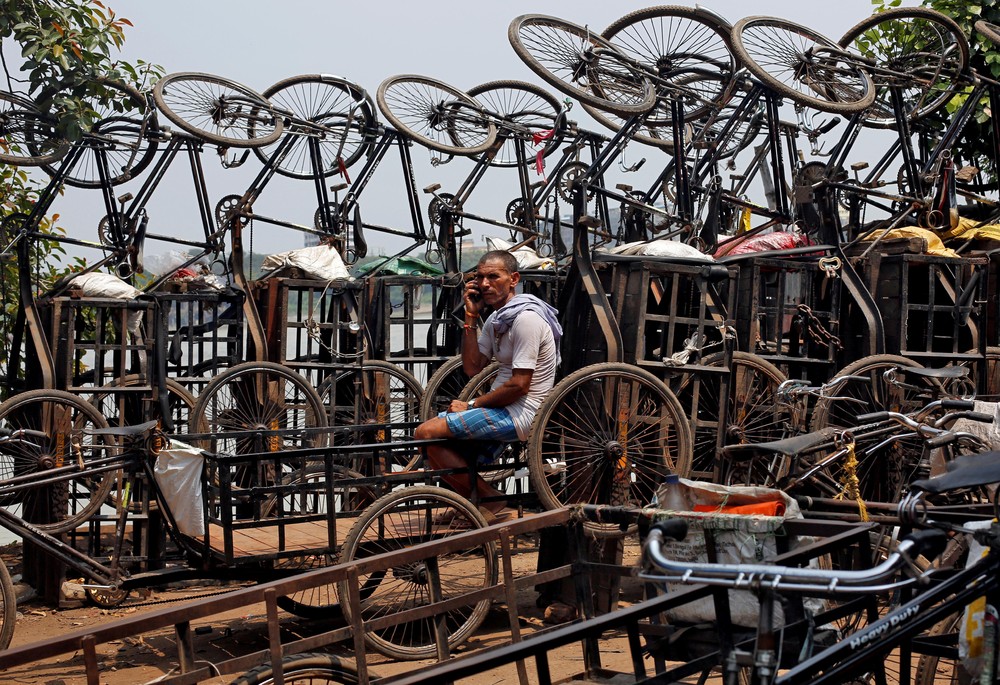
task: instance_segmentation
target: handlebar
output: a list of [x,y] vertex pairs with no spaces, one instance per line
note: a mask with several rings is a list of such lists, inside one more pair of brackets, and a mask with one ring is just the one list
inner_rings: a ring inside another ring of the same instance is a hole
[[[857,570],[808,568],[761,564],[728,564],[680,561],[674,561],[664,554],[664,538],[677,536],[682,530],[686,534],[687,522],[682,519],[683,525],[676,523],[677,519],[668,519],[653,526],[644,545],[645,557],[665,574],[640,573],[640,577],[647,580],[724,586],[735,589],[749,589],[762,588],[816,592],[867,593],[897,588],[918,581],[924,574],[913,561],[920,555],[931,558],[941,553],[948,539],[945,532],[935,529],[917,531],[901,540],[896,549],[881,563],[869,569]],[[911,577],[901,580],[891,580],[901,568],[909,573]]]

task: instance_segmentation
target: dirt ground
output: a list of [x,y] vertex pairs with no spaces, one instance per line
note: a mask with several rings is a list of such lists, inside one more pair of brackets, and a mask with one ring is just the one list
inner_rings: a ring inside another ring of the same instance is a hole
[[[19,603],[13,646],[39,641],[90,626],[97,626],[163,607],[163,603],[186,600],[227,589],[217,585],[193,585],[157,591],[145,599],[133,597],[123,606],[110,610],[89,606],[58,609],[31,599]],[[176,667],[176,652],[171,628],[98,646],[102,685],[134,685],[154,682]],[[209,622],[192,624],[197,658],[215,661],[266,648],[268,644],[263,604],[216,616]],[[82,685],[86,680],[82,652],[0,673],[0,682],[35,685]],[[457,652],[510,643],[506,606],[495,604],[479,632]],[[584,671],[581,647],[577,643],[550,655],[551,672],[555,678],[566,678]],[[629,672],[631,663],[624,634],[609,636],[602,648],[602,665],[610,671]],[[535,591],[521,592],[518,600],[521,632],[526,636],[545,627],[542,611],[535,606]],[[319,633],[332,627],[316,621],[308,621],[282,613],[283,640]],[[378,676],[402,673],[434,662],[401,662],[374,653],[369,655],[369,666]],[[476,677],[476,685],[517,683],[516,669],[512,666]],[[514,557],[516,575],[534,571],[535,554],[521,554]],[[18,569],[16,548],[6,548],[4,557],[16,575]],[[625,584],[622,597],[624,603],[638,600],[637,587]],[[334,645],[329,652],[351,658],[350,646]],[[230,683],[233,675],[208,682]],[[20,584],[19,590],[30,595],[30,588]],[[533,667],[528,665],[529,678],[534,682]]]

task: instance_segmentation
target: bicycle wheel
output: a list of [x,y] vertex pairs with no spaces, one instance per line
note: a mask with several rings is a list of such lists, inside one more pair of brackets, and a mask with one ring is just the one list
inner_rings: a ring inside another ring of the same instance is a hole
[[[880,354],[862,358],[837,371],[832,377],[857,376],[865,380],[848,380],[841,385],[834,398],[822,398],[817,401],[812,414],[811,431],[829,427],[849,429],[857,426],[856,416],[881,411],[910,412],[923,407],[931,394],[938,394],[932,379],[905,376],[906,368],[923,368],[920,364],[908,358],[896,355]],[[894,384],[884,378],[884,373],[895,369],[899,375]]]
[[[104,503],[118,474],[117,470],[95,473],[88,472],[88,462],[109,457],[116,443],[111,436],[94,436],[86,434],[87,429],[107,428],[108,424],[95,407],[78,396],[67,392],[51,390],[35,390],[17,394],[0,405],[0,429],[7,431],[25,429],[44,433],[48,438],[29,438],[24,442],[7,442],[0,453],[0,485],[7,485],[12,478],[27,479],[21,486],[0,497],[0,506],[19,517],[49,516],[50,520],[33,523],[36,527],[51,533],[69,531],[86,522]],[[63,475],[59,482],[46,487],[32,487],[31,478],[45,479],[52,476],[55,469]],[[73,442],[80,444],[78,452]]]
[[[305,653],[287,657],[282,662],[283,682],[289,685],[328,685],[332,684],[355,685],[360,682],[356,665],[350,660],[327,654],[313,654]],[[273,685],[276,681],[272,664],[264,664],[245,673],[230,684],[233,685]],[[369,678],[378,679],[378,675],[369,670]]]
[[[121,426],[129,426],[142,423],[149,419],[151,399],[149,395],[133,391],[123,392],[110,391],[94,395],[90,400],[110,425]],[[174,379],[166,379],[167,405],[173,424],[172,434],[180,434],[188,432],[188,425],[196,400],[188,390]],[[121,388],[130,388],[147,383],[145,379],[137,375],[127,375],[120,382]],[[159,415],[159,403],[152,403],[152,413]],[[120,383],[116,382],[110,387],[118,387]]]
[[602,35],[628,57],[644,65],[651,73],[656,74],[657,105],[644,119],[646,126],[673,126],[669,103],[679,97],[684,97],[684,121],[696,120],[716,109],[728,98],[732,78],[736,71],[736,62],[729,45],[731,26],[722,23],[716,15],[698,8],[679,6],[658,6],[639,10],[623,16],[606,28]]
[[155,84],[153,94],[157,107],[172,122],[186,132],[213,144],[224,147],[250,148],[269,144],[278,139],[285,127],[281,117],[275,114],[269,101],[258,93],[236,82],[209,74],[184,72],[166,75]]
[[846,114],[857,112],[869,107],[875,101],[875,88],[871,78],[863,69],[848,58],[837,44],[809,28],[777,18],[756,16],[742,19],[734,25],[732,33],[732,48],[738,59],[763,83],[777,93],[804,105],[824,111]]
[[692,449],[689,423],[676,397],[661,381],[647,371],[622,363],[601,363],[581,368],[560,381],[542,403],[535,417],[528,442],[528,464],[532,482],[543,506],[548,510],[579,503],[640,507],[648,504],[668,472],[687,477],[691,469]]
[[425,421],[435,417],[441,412],[447,409],[450,401],[457,398],[470,378],[464,371],[461,355],[456,355],[448,359],[439,366],[429,378],[423,391],[420,409],[420,420]]
[[477,398],[489,392],[500,371],[500,362],[493,362],[490,364],[468,381],[459,394],[457,399],[464,401]]
[[517,55],[538,75],[556,88],[579,101],[617,115],[628,116],[647,113],[656,104],[656,93],[650,80],[635,67],[614,45],[591,30],[554,17],[534,14],[527,14],[515,18],[508,27],[508,38]]
[[483,108],[498,120],[498,135],[504,135],[504,141],[491,161],[491,166],[513,168],[519,166],[517,147],[523,144],[526,157],[524,164],[535,166],[538,151],[546,158],[560,146],[564,132],[556,123],[562,111],[562,105],[551,94],[532,84],[519,81],[502,80],[482,84],[468,90],[468,94],[480,103]]
[[[335,371],[322,382],[319,388],[319,395],[327,411],[328,423],[334,430],[332,434],[334,443],[341,445],[377,443],[401,443],[412,437],[412,431],[418,421],[423,391],[415,377],[403,368],[382,360],[369,360],[359,365]],[[390,468],[400,467],[405,470],[416,466],[420,459],[420,450],[404,451],[394,450]],[[335,429],[343,427],[355,427],[371,425],[373,429],[344,431]]]
[[[378,123],[374,102],[363,88],[339,77],[319,74],[295,76],[278,82],[264,91],[263,95],[278,111],[289,112],[302,123],[292,121],[286,124],[283,136],[295,136],[287,154],[276,167],[276,172],[289,177],[306,180],[335,175],[343,168],[350,167],[369,153],[374,144]],[[255,153],[266,165],[277,148],[277,143],[254,148]],[[315,169],[310,150],[310,141],[317,143],[322,169]],[[309,124],[316,124],[324,129],[312,129]]]
[[[788,416],[777,404],[775,392],[786,376],[774,365],[754,354],[736,351],[732,353],[728,378],[728,396],[722,396],[722,375],[717,373],[700,374],[697,379],[698,401],[696,427],[694,432],[692,473],[712,475],[717,459],[716,443],[718,434],[722,429],[724,446],[761,443],[784,437]],[[729,464],[727,470],[727,483],[733,485],[772,485],[787,471],[787,464],[754,458]],[[678,399],[683,407],[690,408],[694,400],[695,379],[692,374],[685,374],[676,392]],[[723,352],[706,356],[701,362],[703,366],[722,368],[726,360]],[[720,408],[727,407],[727,421],[724,427],[719,426]]]
[[[66,184],[74,187],[98,189],[103,187],[101,164],[106,163],[106,181],[108,185],[115,186],[130,180],[147,168],[152,161],[158,146],[156,140],[146,135],[147,107],[146,99],[138,90],[127,84],[106,79],[98,79],[94,85],[97,95],[92,104],[98,116],[96,122],[77,144],[82,148],[78,157],[65,180]],[[54,175],[58,169],[57,165],[50,164],[43,167],[47,174]]]
[[54,163],[66,155],[70,148],[70,144],[58,134],[56,120],[37,111],[33,102],[11,93],[0,91],[0,162],[17,166],[40,166]]
[[8,648],[12,639],[15,628],[17,615],[17,599],[9,572],[4,562],[0,559],[0,651]]
[[[410,486],[383,496],[366,510],[348,533],[341,551],[341,563],[400,550],[420,543],[439,539],[472,529],[484,528],[487,523],[476,507],[464,498],[446,489],[432,486]],[[360,574],[360,615],[354,615],[349,599],[349,580],[338,583],[338,593],[347,623],[359,627],[365,622],[430,604],[428,569],[424,560],[394,567],[388,571]],[[431,617],[415,619],[377,630],[365,631],[365,641],[370,647],[388,656],[405,660],[435,657],[435,624],[444,623],[449,646],[453,648],[461,644],[480,626],[490,607],[490,599],[484,599],[474,604],[461,606]],[[496,585],[498,572],[494,543],[481,543],[436,557],[440,579],[441,599],[446,600]]]
[[[365,478],[363,474],[339,465],[330,465],[335,481],[327,488],[327,471],[324,463],[310,462],[282,476],[282,485],[287,487],[287,493],[281,496],[271,495],[261,506],[261,518],[275,516],[327,514],[331,505],[338,516],[357,516],[377,499],[376,491],[366,485],[356,485],[354,481]],[[338,605],[335,585],[320,585],[290,595],[277,597],[277,603],[282,609],[302,618],[313,619],[329,618]],[[335,564],[335,554],[326,554],[282,560],[276,565],[282,569],[299,569],[303,571]]]
[[[941,656],[934,656],[922,653],[918,658],[913,681],[914,685],[958,685],[975,682],[970,673],[963,668],[963,662],[959,659],[952,659]],[[957,641],[959,632],[962,628],[964,613],[961,611],[944,619],[936,624],[928,631],[927,637],[936,638],[936,642],[944,642],[957,651]]]
[[426,147],[446,154],[467,156],[483,153],[495,143],[497,133],[496,126],[484,112],[481,105],[468,94],[437,80],[415,75],[399,75],[388,78],[380,84],[376,97],[379,108],[388,121],[399,131]]
[[[297,373],[279,364],[268,362],[248,362],[233,367],[216,376],[198,396],[191,418],[192,432],[210,434],[211,438],[199,440],[199,446],[210,451],[234,455],[267,452],[277,452],[298,447],[320,447],[326,443],[326,435],[316,429],[327,426],[322,400],[309,382]],[[227,433],[253,431],[253,436],[228,437]]]
[[877,87],[875,102],[865,113],[864,124],[878,128],[890,128],[896,126],[896,115],[892,101],[892,88],[900,88],[905,111],[899,113],[911,122],[924,117],[944,106],[955,94],[969,61],[969,44],[964,32],[954,20],[934,10],[926,8],[894,8],[875,14],[851,27],[839,41],[840,45],[858,54],[873,65],[871,76]]

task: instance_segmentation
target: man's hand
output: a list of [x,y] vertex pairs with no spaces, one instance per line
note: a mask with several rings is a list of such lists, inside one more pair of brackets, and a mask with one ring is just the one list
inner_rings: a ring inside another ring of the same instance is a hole
[[468,402],[463,401],[455,399],[451,401],[447,410],[451,413],[464,411],[468,409]]

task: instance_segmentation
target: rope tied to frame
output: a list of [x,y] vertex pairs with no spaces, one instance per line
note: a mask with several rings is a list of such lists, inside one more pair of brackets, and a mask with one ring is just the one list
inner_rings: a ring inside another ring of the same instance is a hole
[[862,521],[866,523],[870,520],[866,504],[861,496],[859,479],[857,473],[858,462],[855,451],[855,445],[853,437],[848,436],[844,445],[846,454],[843,465],[843,472],[840,483],[843,491],[838,495],[837,499],[849,498],[858,504],[859,515]]

